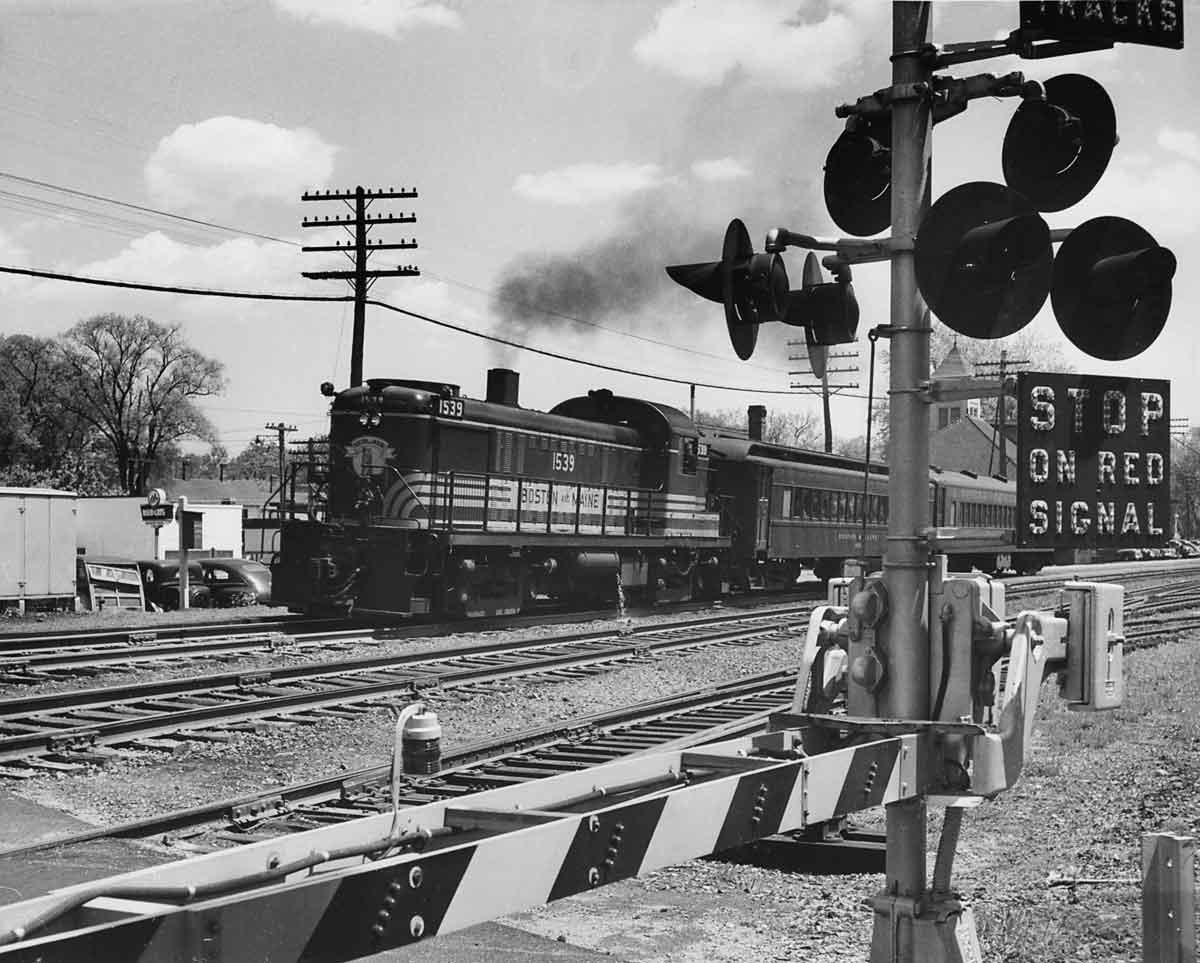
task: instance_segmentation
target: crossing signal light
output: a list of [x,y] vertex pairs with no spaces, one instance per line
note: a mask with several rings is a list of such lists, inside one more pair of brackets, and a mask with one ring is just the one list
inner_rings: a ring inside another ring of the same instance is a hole
[[926,303],[942,322],[963,336],[984,339],[1002,338],[1018,331],[1035,317],[1050,292],[1053,268],[1053,257],[1048,226],[1025,196],[1001,185],[974,181],[947,192],[931,208],[919,228],[914,251],[917,282]]
[[744,361],[750,358],[756,345],[759,325],[766,322],[783,319],[788,297],[788,278],[781,257],[777,254],[762,254],[754,252],[749,235],[742,221],[734,218],[725,232],[721,261],[669,266],[665,269],[672,279],[704,298],[723,303],[728,332],[736,354]]
[[[850,279],[849,267],[842,266],[833,282],[825,282],[817,256],[810,252],[806,257],[802,279],[802,288],[789,292],[785,322],[791,325],[804,327],[811,358],[813,346],[819,347],[823,362],[825,346],[855,341],[859,315],[859,308]],[[814,375],[821,376],[814,366]]]
[[1061,246],[1054,264],[1051,300],[1056,319],[1067,338],[1080,350],[1101,360],[1118,361],[1134,357],[1152,344],[1164,328],[1172,300],[1172,282],[1176,269],[1176,257],[1169,249],[1159,246],[1151,235],[1134,222],[1113,215],[1092,219],[1073,229]]
[[1002,152],[1002,165],[1006,184],[1030,200],[1036,210],[1046,212],[1063,210],[1085,197],[1098,182],[1107,166],[1118,139],[1114,107],[1105,89],[1091,78],[1077,74],[1063,74],[1047,80],[1044,85],[1044,98],[1027,98],[1013,115],[1005,136]]
[[837,139],[827,155],[824,170],[824,193],[827,211],[840,229],[854,236],[869,236],[885,230],[891,222],[891,117],[887,115],[872,121],[854,120]]
[[[824,378],[827,368],[827,347],[817,342],[815,334],[810,327],[805,327],[806,350],[812,372],[815,378],[820,379]],[[802,289],[808,289],[823,283],[823,277],[818,259],[814,253],[810,252],[806,255],[802,276]]]
[[816,257],[810,253],[806,259],[803,288],[790,292],[786,268],[779,253],[756,253],[742,221],[734,218],[726,229],[720,261],[667,266],[666,271],[671,278],[700,296],[723,304],[728,332],[736,354],[744,361],[752,357],[761,323],[777,321],[805,328],[808,344],[821,346],[854,341],[860,312],[850,280],[848,267],[842,267],[835,282],[825,283]]

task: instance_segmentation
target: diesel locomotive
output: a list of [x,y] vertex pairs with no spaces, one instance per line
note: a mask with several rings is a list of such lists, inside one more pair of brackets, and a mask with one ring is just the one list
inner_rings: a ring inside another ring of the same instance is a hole
[[[518,406],[518,374],[492,368],[484,400],[464,396],[456,384],[379,378],[337,393],[332,399],[327,463],[306,468],[321,493],[301,516],[284,520],[272,569],[274,598],[296,611],[471,616],[514,614],[540,598],[573,601],[612,599],[620,592],[658,601],[715,598],[728,590],[794,581],[806,565],[823,579],[839,573],[846,557],[880,558],[887,525],[886,468],[873,464],[864,490],[862,465],[848,458],[764,443],[760,432],[764,410],[756,405],[745,437],[698,427],[685,413],[666,405],[595,389],[542,413]],[[991,570],[1012,564],[1013,484],[934,471],[930,488],[935,525],[972,526],[976,535],[950,547],[961,563]]]

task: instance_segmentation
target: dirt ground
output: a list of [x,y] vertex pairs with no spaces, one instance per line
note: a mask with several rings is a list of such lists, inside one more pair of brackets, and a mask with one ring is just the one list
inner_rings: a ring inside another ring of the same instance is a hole
[[[1141,833],[1164,830],[1194,833],[1200,820],[1200,706],[1200,665],[1193,639],[1127,655],[1125,703],[1118,711],[1094,716],[1067,712],[1049,682],[1043,692],[1034,745],[1017,788],[966,814],[954,882],[974,909],[986,961],[1140,961],[1140,891],[1126,882],[1070,889],[1049,887],[1051,877],[1076,875],[1120,880],[1139,877]],[[881,887],[881,876],[814,877],[701,860],[524,913],[509,921],[525,929],[635,963],[798,960],[819,962],[866,959],[873,914],[866,900]],[[96,823],[109,823],[384,761],[390,749],[390,719],[381,711],[353,719],[290,727],[239,737],[227,746],[183,742],[173,755],[154,753],[79,774],[39,777],[11,787],[23,797]],[[452,746],[529,725],[776,668],[797,659],[800,637],[748,648],[721,648],[640,663],[588,679],[537,685],[517,683],[504,690],[448,699],[437,707]],[[937,844],[938,813],[931,813],[930,861]]]

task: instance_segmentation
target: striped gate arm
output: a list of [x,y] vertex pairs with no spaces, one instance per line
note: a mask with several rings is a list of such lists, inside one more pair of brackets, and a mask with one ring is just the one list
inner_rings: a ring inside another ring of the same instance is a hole
[[454,800],[388,813],[182,861],[64,890],[0,909],[0,962],[119,960],[158,963],[188,959],[234,963],[349,960],[408,944],[654,870],[845,814],[919,795],[927,744],[922,735],[906,734],[794,759],[800,735],[793,730],[709,745],[700,750],[657,753]]

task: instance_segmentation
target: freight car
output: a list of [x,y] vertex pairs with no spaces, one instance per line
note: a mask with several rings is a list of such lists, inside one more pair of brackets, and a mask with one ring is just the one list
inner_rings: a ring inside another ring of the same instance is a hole
[[[483,401],[464,396],[455,384],[377,378],[338,393],[332,401],[328,463],[319,470],[324,484],[323,511],[284,521],[272,575],[275,600],[295,610],[472,616],[512,614],[539,598],[580,601],[612,598],[621,591],[658,601],[716,597],[733,587],[752,588],[792,583],[806,565],[822,579],[837,575],[845,558],[880,558],[887,527],[886,468],[872,464],[864,494],[862,464],[848,458],[764,443],[760,437],[735,438],[699,429],[688,416],[669,406],[597,390],[562,402],[547,413],[520,408],[517,373],[493,368]],[[935,525],[952,526],[941,548],[952,552],[958,567],[996,569],[1012,563],[1012,514],[1015,498],[1012,483],[933,471],[930,492]]]
[[272,573],[275,599],[296,609],[473,616],[512,614],[536,598],[580,599],[614,596],[618,588],[662,600],[719,595],[721,557],[728,545],[718,532],[718,514],[706,506],[708,463],[692,420],[674,408],[600,390],[562,402],[547,414],[517,405],[518,374],[493,368],[485,401],[464,397],[456,385],[418,381],[376,379],[337,394],[332,404],[325,518],[285,521]]

